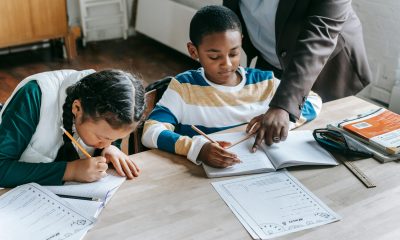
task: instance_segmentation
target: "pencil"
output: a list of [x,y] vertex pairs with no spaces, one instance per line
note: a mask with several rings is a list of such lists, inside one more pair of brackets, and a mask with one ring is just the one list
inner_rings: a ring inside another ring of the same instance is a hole
[[62,127],[60,127],[67,136],[69,138],[70,138],[73,143],[75,143],[75,144],[83,153],[87,158],[91,158],[91,155],[76,141],[70,133],[61,126]]
[[253,133],[254,134],[249,134],[243,138],[234,143],[233,143],[229,146],[225,148],[228,149],[236,145],[245,141],[250,138],[255,134]]
[[55,194],[58,196],[62,198],[76,199],[81,200],[97,201],[99,201],[101,200],[97,198],[87,197],[75,196],[67,195],[59,194]]
[[193,125],[191,125],[191,128],[198,133],[203,136],[211,142],[213,143],[217,143],[218,145],[218,142],[217,142],[212,139],[199,129]]
[[255,131],[254,133],[252,132],[254,128],[259,124],[257,123],[253,125],[249,131],[250,133],[248,135],[234,143],[225,149],[228,149],[236,145],[245,141],[251,137],[255,134],[257,133]]

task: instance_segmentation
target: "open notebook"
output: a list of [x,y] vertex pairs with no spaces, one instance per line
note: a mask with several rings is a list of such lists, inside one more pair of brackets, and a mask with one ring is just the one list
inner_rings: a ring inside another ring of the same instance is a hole
[[118,176],[115,170],[107,170],[107,176],[95,182],[89,183],[67,182],[63,185],[59,186],[43,186],[46,188],[56,194],[60,195],[64,195],[80,197],[84,197],[97,199],[104,204],[101,205],[106,205],[113,195],[124,181],[127,178]]
[[[253,137],[227,150],[234,153],[235,153],[242,162],[227,168],[214,168],[207,165],[203,164],[204,169],[208,177],[222,177],[235,175],[250,174],[275,171],[278,169],[294,166],[303,165],[338,165],[338,164],[331,154],[317,144],[312,135],[312,131],[306,130],[299,130],[297,131],[290,131],[287,140],[283,142],[269,146],[262,144],[261,148],[255,153],[250,152],[256,138]],[[241,132],[237,132],[235,133],[213,134],[209,136],[214,140],[223,141],[234,142],[245,137],[247,133]]]

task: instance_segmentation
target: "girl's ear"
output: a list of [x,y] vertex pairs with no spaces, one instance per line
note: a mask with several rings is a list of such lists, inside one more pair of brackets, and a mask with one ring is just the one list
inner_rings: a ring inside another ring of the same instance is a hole
[[198,62],[199,58],[198,53],[196,46],[191,42],[188,42],[187,45],[188,51],[192,59],[197,60]]
[[72,106],[72,113],[76,119],[78,117],[81,115],[82,115],[82,108],[81,103],[79,99],[77,99],[73,101]]

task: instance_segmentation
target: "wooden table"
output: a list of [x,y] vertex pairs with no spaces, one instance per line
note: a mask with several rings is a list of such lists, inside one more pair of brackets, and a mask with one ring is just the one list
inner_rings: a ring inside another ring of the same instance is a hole
[[[196,166],[184,158],[156,150],[152,150],[132,156],[143,170],[139,178],[124,183],[100,215],[93,229],[83,239],[196,239],[252,239],[248,233],[212,187],[211,182],[225,179],[207,179],[201,166]],[[364,239],[400,239],[400,165],[397,161],[382,164],[373,159],[367,159],[356,162],[357,166],[367,174],[376,184],[376,188],[368,189],[342,165],[327,168],[315,167],[301,167],[288,169],[296,178],[343,218],[341,221],[311,229],[283,236],[276,239]],[[318,119],[300,129],[312,129],[326,126],[326,124],[371,109],[374,105],[355,97],[349,97],[324,104],[323,109]]]

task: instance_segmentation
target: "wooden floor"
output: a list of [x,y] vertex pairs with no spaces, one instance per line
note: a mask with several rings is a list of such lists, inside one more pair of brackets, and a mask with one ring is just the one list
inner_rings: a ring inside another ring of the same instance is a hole
[[79,56],[71,62],[55,56],[54,51],[49,48],[21,52],[4,55],[0,55],[0,102],[4,102],[9,96],[17,84],[26,77],[39,72],[56,70],[61,69],[69,69],[82,70],[91,68],[97,70],[108,68],[116,68],[135,73],[139,75],[144,81],[145,85],[159,79],[169,75],[173,76],[188,69],[194,69],[199,67],[198,63],[192,60],[188,57],[153,40],[142,35],[138,34],[131,37],[127,40],[115,40],[96,42],[89,42],[85,48],[81,47],[78,50]]

